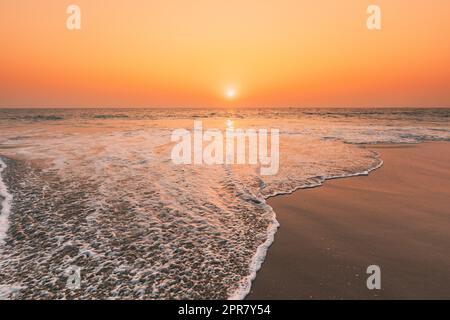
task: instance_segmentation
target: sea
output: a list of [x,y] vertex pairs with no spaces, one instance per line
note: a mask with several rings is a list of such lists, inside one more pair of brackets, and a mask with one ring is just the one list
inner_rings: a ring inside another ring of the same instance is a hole
[[[248,293],[279,227],[275,212],[266,202],[267,198],[305,188],[318,187],[328,179],[368,174],[382,166],[383,160],[370,146],[374,144],[411,144],[450,140],[450,108],[328,109],[324,108],[198,109],[176,108],[140,109],[121,108],[61,109],[23,109],[0,109],[0,299],[243,299]],[[172,134],[177,129],[192,130],[195,120],[203,122],[205,128],[224,130],[232,124],[233,128],[279,130],[279,169],[276,175],[261,176],[258,164],[222,164],[210,165],[176,164],[171,160]],[[69,286],[73,268],[79,270],[77,287]]]

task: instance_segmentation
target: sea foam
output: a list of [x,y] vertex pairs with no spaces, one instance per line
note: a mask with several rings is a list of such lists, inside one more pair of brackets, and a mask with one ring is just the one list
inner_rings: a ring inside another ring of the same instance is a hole
[[[450,140],[450,130],[444,116],[425,113],[406,115],[384,111],[375,114],[329,113],[310,114],[293,110],[243,111],[239,114],[195,110],[171,111],[122,111],[128,118],[101,117],[95,116],[114,112],[59,111],[64,120],[58,122],[30,123],[19,114],[0,115],[2,155],[19,160],[13,164],[1,162],[0,173],[4,172],[7,164],[14,167],[14,211],[19,213],[10,228],[17,231],[12,242],[5,243],[2,266],[4,290],[7,294],[13,286],[23,288],[15,293],[20,298],[71,299],[70,293],[58,289],[57,283],[63,279],[66,268],[74,264],[83,268],[82,274],[89,277],[80,293],[80,298],[145,299],[242,299],[249,293],[251,284],[263,262],[279,225],[275,213],[265,201],[272,196],[321,185],[325,180],[356,175],[366,175],[383,164],[375,152],[356,144],[385,143],[415,143],[426,140]],[[215,166],[193,166],[173,165],[170,159],[170,133],[175,128],[190,128],[197,117],[208,118],[208,126],[221,129],[231,117],[240,128],[281,127],[280,152],[280,172],[274,176],[259,176],[257,167],[245,165]],[[2,236],[6,233],[12,198],[4,183],[0,179],[0,200],[2,204]]]
[[9,225],[9,218],[13,196],[9,193],[7,187],[4,182],[2,178],[2,173],[7,167],[4,161],[0,157],[0,197],[1,201],[0,222],[0,245],[3,244]]

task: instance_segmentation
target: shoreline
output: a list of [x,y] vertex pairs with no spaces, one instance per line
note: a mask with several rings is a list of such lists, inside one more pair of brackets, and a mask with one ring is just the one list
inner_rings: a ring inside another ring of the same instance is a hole
[[[400,167],[397,166],[397,162],[402,160],[407,162],[412,153],[415,156],[429,158],[439,154],[450,159],[449,146],[448,142],[425,142],[420,144],[378,145],[364,145],[360,147],[377,150],[381,160],[388,159],[388,169],[382,167],[369,176],[351,176],[352,179],[326,179],[326,183],[322,183],[320,188],[315,187],[305,188],[301,188],[293,193],[275,196],[267,199],[268,202],[272,207],[276,214],[281,227],[275,236],[275,240],[269,249],[265,260],[255,280],[252,284],[252,288],[246,299],[349,299],[393,298],[414,297],[416,296],[427,297],[417,291],[406,294],[393,293],[383,289],[379,292],[370,291],[365,287],[366,271],[362,266],[358,266],[356,271],[352,271],[353,275],[352,277],[347,273],[344,282],[341,278],[333,284],[333,277],[339,277],[346,273],[335,269],[350,268],[355,268],[355,263],[347,263],[356,259],[350,249],[352,245],[350,240],[358,241],[357,236],[352,235],[352,230],[358,226],[352,224],[352,217],[360,226],[364,227],[362,233],[369,233],[374,231],[368,226],[361,222],[361,217],[358,218],[358,213],[350,213],[351,219],[347,220],[342,231],[344,235],[340,235],[339,227],[329,226],[335,234],[330,234],[336,238],[331,242],[339,240],[342,248],[338,247],[337,253],[329,242],[325,248],[318,243],[310,243],[308,247],[307,241],[300,241],[296,239],[310,240],[315,238],[314,232],[326,232],[331,230],[321,230],[321,224],[326,224],[327,212],[332,212],[341,205],[344,205],[345,209],[340,208],[340,210],[347,210],[351,212],[352,209],[345,199],[353,201],[351,194],[345,194],[346,198],[339,200],[336,196],[341,196],[344,194],[338,194],[334,196],[332,205],[327,205],[327,197],[329,196],[330,190],[342,188],[349,190],[354,189],[357,193],[359,189],[354,185],[356,180],[358,185],[362,183],[364,187],[369,189],[364,191],[368,197],[365,201],[370,200],[371,194],[379,195],[377,193],[389,195],[389,190],[383,190],[383,187],[388,187],[383,181],[390,180],[391,185],[393,178],[398,178],[398,174],[396,170],[401,173],[406,173],[400,170],[404,164],[400,163]],[[292,256],[298,256],[298,260],[308,259],[308,255],[305,256],[301,253],[295,254],[296,248],[300,248],[303,253],[312,255],[317,263],[308,263],[309,269],[300,262],[292,258]],[[319,216],[317,217],[308,217],[310,224],[306,223],[302,226],[302,210],[310,212]],[[308,202],[307,195],[311,192],[315,194],[314,203],[304,209],[301,206],[302,201]],[[342,255],[341,251],[345,252],[347,260],[342,258],[335,267],[326,267],[328,261],[330,266],[337,262],[333,260],[333,254]],[[385,202],[381,207],[392,204],[399,209],[395,202],[395,193],[399,190],[394,190],[394,197]],[[312,288],[313,294],[308,294],[301,290],[302,283],[308,283],[308,288]],[[445,214],[449,204],[448,199],[440,197],[444,201],[440,208]],[[439,288],[434,296],[432,289],[428,291],[432,296],[441,297],[442,291],[447,292],[444,288]],[[450,237],[445,237],[443,246],[450,251]],[[395,226],[390,225],[389,217],[384,217],[381,223],[387,225],[391,228]],[[341,223],[337,214],[330,214],[337,224]],[[450,284],[450,273],[443,272],[443,276]],[[380,180],[383,183],[381,187],[376,185],[370,190],[370,186],[374,182],[379,184]],[[358,202],[358,195],[355,193],[356,203],[364,206],[363,200]],[[358,280],[360,282],[357,287],[352,293],[352,288]],[[330,273],[324,275],[314,276],[320,274],[320,270],[325,271]],[[429,180],[433,180],[434,176],[430,175],[430,179],[425,176],[425,183]],[[358,251],[355,255],[359,258],[365,257]],[[449,188],[442,186],[444,195]],[[395,169],[392,173],[392,162],[396,163]],[[435,149],[440,149],[447,152],[438,153]],[[370,245],[370,240],[368,244],[368,251],[373,250]],[[325,279],[331,280],[331,283],[324,284]],[[415,171],[410,171],[407,175],[414,175]],[[450,258],[444,262],[450,266]],[[441,165],[448,159],[441,159]],[[433,159],[426,159],[434,165]],[[330,259],[325,258],[327,254],[332,256]],[[283,267],[284,263],[288,265],[287,270]],[[393,175],[392,179],[387,179],[391,173]],[[314,284],[316,280],[317,289],[314,290]],[[448,233],[450,233],[450,222],[448,225]],[[294,288],[296,282],[299,287],[298,289]],[[397,226],[400,232],[402,232],[401,226]],[[317,249],[319,253],[314,252],[313,247]],[[312,227],[316,225],[318,226],[317,230]],[[421,236],[426,238],[429,233]],[[367,239],[359,239],[361,241],[367,241]],[[406,153],[408,154],[399,155],[398,153]],[[372,199],[375,201],[380,201],[380,199]],[[436,169],[431,165],[431,170]],[[448,172],[444,171],[448,178]],[[314,209],[319,210],[318,214]],[[332,287],[337,284],[339,287]],[[341,292],[338,290],[341,285]],[[448,181],[444,178],[444,183]],[[306,235],[301,233],[306,231]],[[413,250],[412,255],[416,254]],[[390,188],[396,188],[394,185]],[[427,201],[426,198],[421,201]],[[292,273],[287,272],[289,269]],[[376,202],[373,206],[377,206]],[[317,219],[316,223],[313,219]],[[325,253],[321,252],[325,249]],[[390,254],[389,258],[393,258]],[[296,280],[297,276],[300,280]],[[450,295],[450,287],[448,293]]]
[[[256,278],[259,270],[264,263],[268,251],[274,242],[276,234],[280,225],[276,218],[276,214],[271,206],[267,203],[271,198],[287,193],[277,193],[276,195],[272,195],[265,198],[265,203],[273,213],[273,223],[270,227],[266,241],[258,247],[258,248],[250,263],[250,274],[241,283],[237,290],[226,299],[228,300],[244,300],[251,291],[252,285]],[[342,176],[332,176],[321,181],[315,186],[307,186],[309,187],[300,186],[287,194],[291,194],[300,189],[319,187],[328,180],[346,178],[344,177],[360,176],[364,176],[377,169],[381,167],[383,163],[376,153],[374,153],[378,163],[374,166],[364,171]],[[4,182],[1,175],[3,171],[3,175],[7,165],[3,160],[8,161],[14,159],[0,155],[0,183]],[[2,209],[7,207],[8,213],[12,200],[11,196],[8,200],[9,206],[2,206]],[[4,231],[5,237],[8,230],[9,223],[6,223]],[[4,218],[6,222],[8,222],[9,214],[2,216],[0,220]],[[5,190],[7,190],[6,183],[5,185]],[[0,226],[0,232],[2,229],[0,224]],[[5,164],[2,167],[1,163]]]
[[269,251],[275,240],[276,235],[281,225],[277,218],[277,214],[273,207],[267,203],[273,198],[281,196],[291,195],[301,190],[318,188],[328,181],[361,176],[368,176],[373,171],[377,170],[383,166],[383,161],[378,152],[373,152],[375,159],[379,161],[376,165],[362,172],[350,173],[346,175],[331,176],[321,179],[316,185],[302,186],[297,187],[288,192],[278,192],[272,195],[267,196],[264,200],[265,205],[267,205],[273,213],[273,224],[268,232],[268,236],[265,242],[259,246],[249,265],[250,267],[250,274],[245,279],[237,290],[233,294],[229,296],[227,300],[245,300],[252,291],[253,284],[258,275],[259,270],[262,268],[266,259],[268,251]]
[[[265,242],[259,246],[252,260],[250,274],[242,284],[238,291],[228,297],[228,299],[266,299],[265,297],[260,297],[254,298],[255,292],[255,287],[260,281],[261,274],[265,269],[274,247],[277,246],[277,238],[284,232],[285,222],[280,218],[280,211],[271,203],[279,198],[292,197],[298,194],[302,194],[311,190],[321,190],[329,185],[335,183],[339,184],[343,181],[353,181],[353,179],[367,179],[370,183],[373,172],[383,171],[383,156],[384,150],[416,150],[424,146],[433,145],[441,145],[450,146],[449,142],[424,142],[426,143],[414,144],[362,145],[359,147],[369,149],[373,151],[379,161],[377,165],[365,171],[353,174],[346,175],[327,178],[319,182],[316,186],[300,187],[289,193],[277,194],[266,198],[266,204],[271,208],[274,213],[274,220],[278,225],[271,225],[272,231]],[[5,162],[9,159],[0,157],[0,192],[2,191],[2,184],[4,185],[3,175],[7,166]],[[5,197],[0,193],[0,200],[4,203],[10,203],[12,199]],[[8,206],[2,205],[2,212]],[[272,296],[267,299],[274,299]],[[362,278],[366,275],[362,273]],[[345,178],[354,178],[352,179],[343,179]],[[1,230],[1,222],[0,224],[0,232]]]

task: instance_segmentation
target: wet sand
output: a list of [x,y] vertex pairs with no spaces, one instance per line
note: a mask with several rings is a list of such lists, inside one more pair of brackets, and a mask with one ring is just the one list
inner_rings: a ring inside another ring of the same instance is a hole
[[[247,299],[450,299],[450,142],[436,142],[404,146],[366,146],[379,152],[384,162],[383,167],[373,172],[369,176],[347,178],[327,181],[322,187],[300,190],[290,195],[274,197],[268,201],[277,214],[277,218],[281,225],[265,261],[254,282]],[[381,290],[368,290],[366,284],[367,277],[366,270],[369,265],[378,265],[381,269]]]

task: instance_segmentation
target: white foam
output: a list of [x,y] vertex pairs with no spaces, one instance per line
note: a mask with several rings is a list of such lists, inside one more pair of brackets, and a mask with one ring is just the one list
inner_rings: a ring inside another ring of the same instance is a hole
[[22,289],[23,289],[23,287],[19,285],[12,285],[14,286],[6,285],[0,285],[0,300],[6,300],[10,299],[10,296],[16,293]]
[[1,203],[0,220],[0,244],[1,246],[4,242],[9,225],[9,215],[10,215],[13,196],[9,193],[7,187],[2,179],[1,174],[7,167],[5,163],[0,159],[0,197],[3,199]]
[[[268,250],[274,241],[275,235],[280,225],[276,218],[276,214],[270,206],[269,207],[273,214],[273,220],[267,231],[267,238],[265,242],[259,246],[249,265],[249,269],[250,273],[248,277],[244,278],[235,292],[229,296],[228,300],[243,300],[250,293],[252,282],[256,279],[257,273],[260,269],[266,257]],[[266,199],[276,196],[286,194],[291,194],[300,189],[314,188],[322,185],[326,180],[330,180],[358,176],[366,176],[371,172],[378,169],[383,166],[383,160],[379,158],[379,154],[374,152],[374,154],[378,162],[367,170],[360,172],[331,176],[324,178],[316,183],[315,184],[298,186],[288,191],[274,193],[266,197]]]
[[[152,283],[146,294],[149,299],[188,298],[217,298],[208,294],[215,292],[230,299],[243,299],[250,291],[252,283],[265,258],[279,226],[274,210],[264,202],[273,196],[322,185],[326,180],[366,174],[382,165],[381,159],[368,149],[355,146],[361,143],[415,143],[425,140],[450,140],[450,131],[447,123],[398,121],[393,126],[392,121],[357,118],[352,120],[318,116],[299,117],[295,112],[285,120],[279,118],[282,137],[280,145],[280,170],[277,175],[260,177],[253,166],[174,166],[170,160],[170,133],[172,128],[191,128],[193,117],[198,117],[197,111],[185,111],[156,120],[133,120],[116,122],[112,120],[64,120],[47,131],[41,122],[39,128],[23,126],[19,131],[8,121],[2,128],[1,143],[10,146],[1,150],[4,156],[27,160],[44,170],[46,177],[45,181],[40,180],[40,173],[23,183],[42,185],[44,199],[54,195],[61,199],[68,195],[69,200],[60,202],[59,212],[74,205],[90,209],[81,233],[75,220],[45,230],[62,251],[67,240],[79,249],[77,257],[67,257],[59,266],[62,270],[78,258],[97,260],[98,267],[91,271],[94,279],[102,279],[105,267],[111,268],[118,279],[122,276],[124,266],[132,267],[133,280],[129,282],[117,281],[110,296],[105,297],[95,283],[91,285],[83,298],[132,298],[135,291],[141,296],[145,284]],[[0,197],[2,212],[0,219],[0,238],[6,235],[12,198],[0,177]],[[237,125],[242,128],[274,127],[273,117],[265,112],[263,116],[242,115]],[[120,246],[110,240],[118,237],[125,243],[130,240],[139,251],[139,258],[133,263],[125,259],[123,254],[137,249]],[[54,250],[42,253],[39,263],[50,263],[56,254]],[[208,125],[219,128],[230,117],[217,118],[216,114]],[[1,268],[4,272],[17,269],[14,259],[4,259],[9,263]],[[33,269],[35,261],[25,259],[21,261]],[[52,206],[48,208],[47,216],[54,218]],[[23,279],[13,279],[7,283],[21,283]],[[75,135],[69,128],[80,125]],[[3,287],[6,294],[11,292],[10,287]],[[56,190],[51,182],[47,187],[46,181],[55,181]],[[1,162],[0,173],[7,167]],[[37,289],[32,297],[40,297]],[[73,119],[69,110],[66,119]]]
[[276,215],[272,208],[270,207],[273,214],[273,219],[272,224],[268,227],[267,232],[267,238],[265,242],[259,246],[249,265],[249,276],[243,279],[238,289],[234,293],[229,296],[228,300],[242,300],[250,293],[252,282],[255,280],[257,273],[260,269],[265,259],[268,250],[274,241],[276,233],[280,225],[276,218]]

